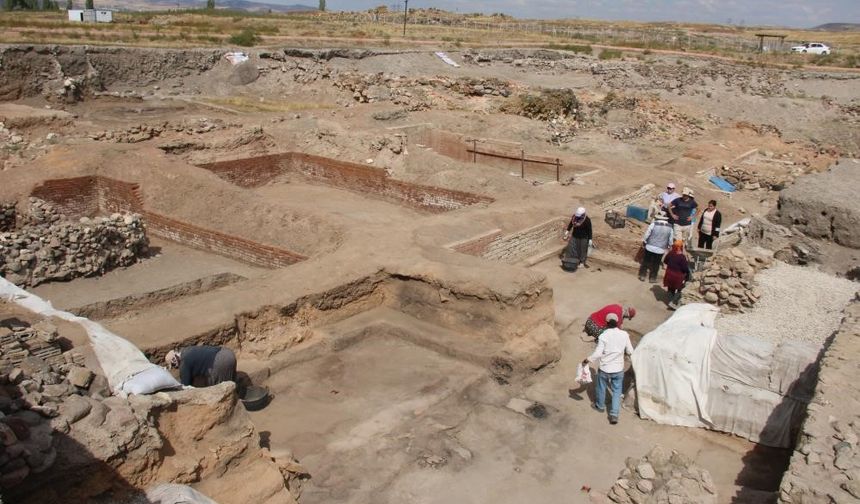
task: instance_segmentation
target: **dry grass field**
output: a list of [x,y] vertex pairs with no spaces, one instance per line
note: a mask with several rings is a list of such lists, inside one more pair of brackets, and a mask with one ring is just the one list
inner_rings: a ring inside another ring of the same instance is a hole
[[[454,16],[446,13],[419,11],[410,17],[406,36],[403,36],[402,14],[334,13],[260,14],[221,10],[116,13],[113,24],[84,24],[68,22],[64,12],[5,12],[0,15],[0,43],[47,43],[165,47],[276,46],[284,44],[313,47],[331,45],[333,39],[348,40],[359,46],[403,48],[417,45],[443,48],[482,47],[541,46],[578,51],[591,51],[591,45],[643,52],[663,50],[710,54],[763,63],[849,67],[860,67],[860,33],[770,29],[698,24],[620,22],[581,20],[542,21],[520,20],[498,16]],[[802,56],[788,53],[788,47],[804,41],[822,41],[834,47],[834,54],[824,57]],[[762,55],[757,49],[757,32],[786,35],[785,44]]]

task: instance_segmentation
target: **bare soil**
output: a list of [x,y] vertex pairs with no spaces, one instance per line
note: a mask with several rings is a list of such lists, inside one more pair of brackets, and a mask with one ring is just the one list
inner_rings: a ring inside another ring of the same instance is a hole
[[[462,66],[454,69],[428,51],[370,56],[361,59],[261,58],[260,51],[250,51],[260,77],[247,85],[230,85],[231,63],[206,51],[168,57],[157,50],[111,54],[100,86],[88,83],[82,100],[66,103],[51,86],[33,84],[31,67],[21,66],[21,97],[0,105],[0,200],[17,200],[21,209],[34,186],[46,180],[96,174],[139,184],[146,209],[208,229],[308,256],[307,260],[282,269],[263,269],[164,242],[160,255],[101,278],[40,287],[38,292],[58,306],[72,307],[138,296],[225,272],[245,278],[213,289],[178,290],[176,296],[103,318],[106,325],[154,355],[181,342],[218,342],[235,346],[245,367],[274,391],[273,404],[252,417],[273,450],[291,450],[313,473],[301,502],[587,502],[581,487],[609,488],[628,456],[640,457],[656,443],[684,452],[712,474],[724,503],[751,491],[775,492],[788,455],[717,433],[657,426],[625,410],[616,427],[588,407],[587,390],[571,391],[576,363],[592,349],[580,334],[586,315],[612,301],[635,305],[640,315],[627,325],[634,334],[643,335],[668,318],[661,288],[639,282],[631,271],[596,265],[571,275],[560,270],[554,257],[529,268],[462,255],[444,246],[495,230],[510,234],[586,206],[593,220],[597,248],[628,262],[645,229],[640,222],[615,230],[603,222],[602,204],[653,183],[654,196],[669,182],[693,189],[700,206],[716,198],[726,226],[752,214],[765,214],[776,205],[778,193],[764,188],[723,194],[707,180],[716,167],[738,164],[770,173],[784,165],[803,173],[821,171],[839,156],[858,156],[859,74],[759,67],[675,54],[659,54],[609,61],[568,53],[550,60],[525,49],[514,55],[486,50],[486,58],[466,58],[462,51],[449,54]],[[205,162],[299,151],[384,169],[396,180],[488,196],[495,201],[437,214],[416,211],[362,191],[340,189],[290,175],[258,188],[241,188],[197,166]],[[324,335],[327,326],[378,306],[393,306],[478,348],[468,360],[446,343],[424,345],[382,334],[336,352]],[[525,175],[510,167],[454,159],[417,140],[426,129],[505,142],[530,155],[560,159],[563,177]],[[500,386],[478,361],[497,352],[505,331],[521,336],[541,323],[549,323],[561,339],[561,360]],[[583,104],[583,117],[537,120],[501,112],[513,97],[545,88],[571,88]],[[513,397],[542,403],[550,413],[542,420],[506,408]],[[498,78],[512,90],[512,97],[446,84],[467,78],[489,89]],[[422,284],[422,289],[375,289],[381,277]],[[374,119],[376,112],[406,111],[399,119]],[[619,98],[633,99],[631,108],[612,108]],[[354,91],[345,82],[364,82]]]

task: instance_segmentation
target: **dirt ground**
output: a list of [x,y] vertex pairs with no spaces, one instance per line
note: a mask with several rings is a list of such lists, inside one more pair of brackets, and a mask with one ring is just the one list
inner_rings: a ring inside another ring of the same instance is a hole
[[[639,315],[627,325],[638,338],[669,317],[661,289],[638,281],[632,272],[603,265],[565,274],[552,257],[531,267],[487,261],[457,253],[443,246],[495,230],[513,233],[585,206],[592,217],[599,250],[626,256],[638,245],[644,225],[611,230],[603,221],[601,205],[652,183],[651,197],[669,182],[694,189],[700,205],[716,198],[725,225],[776,207],[778,190],[763,187],[722,193],[707,178],[724,165],[784,177],[789,185],[800,174],[823,170],[839,156],[857,157],[860,75],[769,68],[665,54],[606,61],[579,55],[546,56],[551,51],[486,51],[481,59],[451,52],[460,67],[449,67],[429,51],[324,60],[250,53],[255,77],[236,85],[239,70],[223,59],[203,70],[171,69],[169,62],[141,81],[120,65],[104,88],[90,87],[80,101],[59,102],[53,90],[30,89],[13,102],[0,103],[0,200],[17,200],[22,209],[33,187],[46,180],[97,174],[139,184],[145,208],[185,222],[306,256],[307,260],[282,269],[266,269],[154,239],[161,253],[103,277],[41,286],[35,291],[63,308],[125,300],[96,312],[105,325],[147,350],[221,332],[244,314],[285,309],[296,300],[382,272],[432,278],[452,275],[472,291],[514,292],[530,281],[552,289],[555,330],[561,339],[561,360],[522,380],[499,386],[480,365],[382,333],[341,350],[281,367],[265,382],[275,395],[271,405],[252,417],[272,450],[292,451],[313,474],[300,502],[587,502],[581,487],[609,488],[628,457],[640,457],[657,443],[683,452],[712,474],[722,502],[743,502],[744,492],[775,492],[789,454],[718,433],[655,425],[625,410],[617,427],[590,409],[586,391],[571,391],[575,366],[593,345],[580,339],[584,317],[610,301],[635,305]],[[435,214],[407,207],[367,191],[350,191],[291,174],[255,188],[239,187],[197,164],[285,152],[301,152],[385,169],[393,180],[485,195],[495,201]],[[450,132],[464,137],[507,142],[530,155],[558,158],[565,168],[559,184],[544,177],[524,177],[508,167],[453,159],[418,141],[420,131]],[[571,88],[581,103],[577,118],[534,119],[505,111],[519,95],[540,93],[541,88]],[[540,420],[505,406],[514,398],[543,403],[550,415]],[[199,280],[228,273],[236,276],[222,283],[202,285]],[[240,367],[260,356],[240,353]]]

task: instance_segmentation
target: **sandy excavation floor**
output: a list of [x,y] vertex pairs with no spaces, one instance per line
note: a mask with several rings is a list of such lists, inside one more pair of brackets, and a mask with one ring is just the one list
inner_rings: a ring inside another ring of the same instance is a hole
[[[95,316],[146,351],[158,351],[184,341],[258,324],[266,337],[276,340],[319,314],[292,311],[297,300],[384,272],[398,278],[451,278],[463,288],[494,300],[526,288],[527,279],[552,289],[554,328],[561,338],[562,360],[521,381],[499,386],[483,366],[391,335],[379,334],[342,349],[283,365],[265,382],[275,394],[271,405],[251,417],[271,449],[292,452],[311,472],[301,503],[588,502],[582,486],[608,490],[628,457],[640,457],[656,444],[684,452],[714,476],[721,502],[745,502],[739,496],[776,489],[789,454],[718,433],[655,425],[625,410],[617,427],[590,409],[584,391],[570,393],[576,363],[592,349],[579,332],[587,315],[610,301],[636,305],[639,315],[628,327],[639,336],[669,318],[659,289],[637,280],[634,273],[601,265],[567,275],[552,257],[529,268],[466,256],[444,246],[491,232],[513,233],[588,207],[600,251],[628,260],[644,229],[640,224],[616,230],[603,223],[601,205],[652,183],[655,194],[669,181],[693,188],[700,203],[718,198],[724,225],[774,208],[779,192],[765,188],[738,191],[729,198],[706,181],[715,169],[753,159],[745,165],[752,174],[765,167],[789,181],[800,174],[824,169],[840,155],[858,155],[857,112],[860,75],[766,69],[673,56],[608,61],[568,53],[561,59],[531,52],[490,51],[479,63],[451,52],[463,66],[452,69],[428,52],[324,60],[307,57],[260,58],[260,51],[250,52],[259,77],[244,84],[229,83],[236,70],[223,59],[197,73],[195,63],[114,73],[103,90],[68,105],[25,88],[17,102],[0,103],[6,131],[0,137],[0,200],[26,201],[34,187],[46,180],[93,175],[139,184],[145,209],[232,237],[295,252],[308,260],[272,270],[154,239],[162,254],[103,277],[39,286],[36,292],[64,308],[138,297],[220,274],[237,276],[224,284],[179,289],[157,303],[144,303]],[[306,153],[384,170],[392,180],[491,198],[444,212],[421,211],[379,197],[391,188],[369,185],[350,190],[291,175],[249,188],[234,184],[199,166],[214,161],[242,159],[285,152]],[[428,131],[511,143],[530,155],[558,158],[565,167],[563,183],[522,181],[511,167],[461,161],[432,149]],[[512,100],[491,91],[502,86],[514,97],[545,88],[573,88],[588,115],[564,124],[504,112]],[[506,406],[514,397],[543,403],[550,415],[538,420]],[[238,348],[240,364],[267,361],[246,347]],[[347,312],[337,320],[362,310],[336,299],[326,305]],[[303,351],[319,342],[311,336],[282,352]],[[468,340],[472,326],[463,325],[452,333]],[[398,291],[387,291],[374,302],[390,302]],[[262,312],[294,319],[268,322]],[[441,321],[454,326],[462,320],[453,315]],[[561,129],[566,141],[553,141]]]

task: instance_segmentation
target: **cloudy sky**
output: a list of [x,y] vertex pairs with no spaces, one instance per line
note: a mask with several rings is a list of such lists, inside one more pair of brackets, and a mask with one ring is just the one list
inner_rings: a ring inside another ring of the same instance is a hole
[[[410,7],[422,8],[431,7],[460,12],[501,12],[521,18],[575,18],[620,20],[705,22],[800,27],[810,27],[829,22],[860,22],[860,0],[409,0]],[[403,5],[403,0],[327,0],[327,10],[362,10],[381,5]],[[280,0],[276,3],[299,3],[316,6],[316,0]]]

